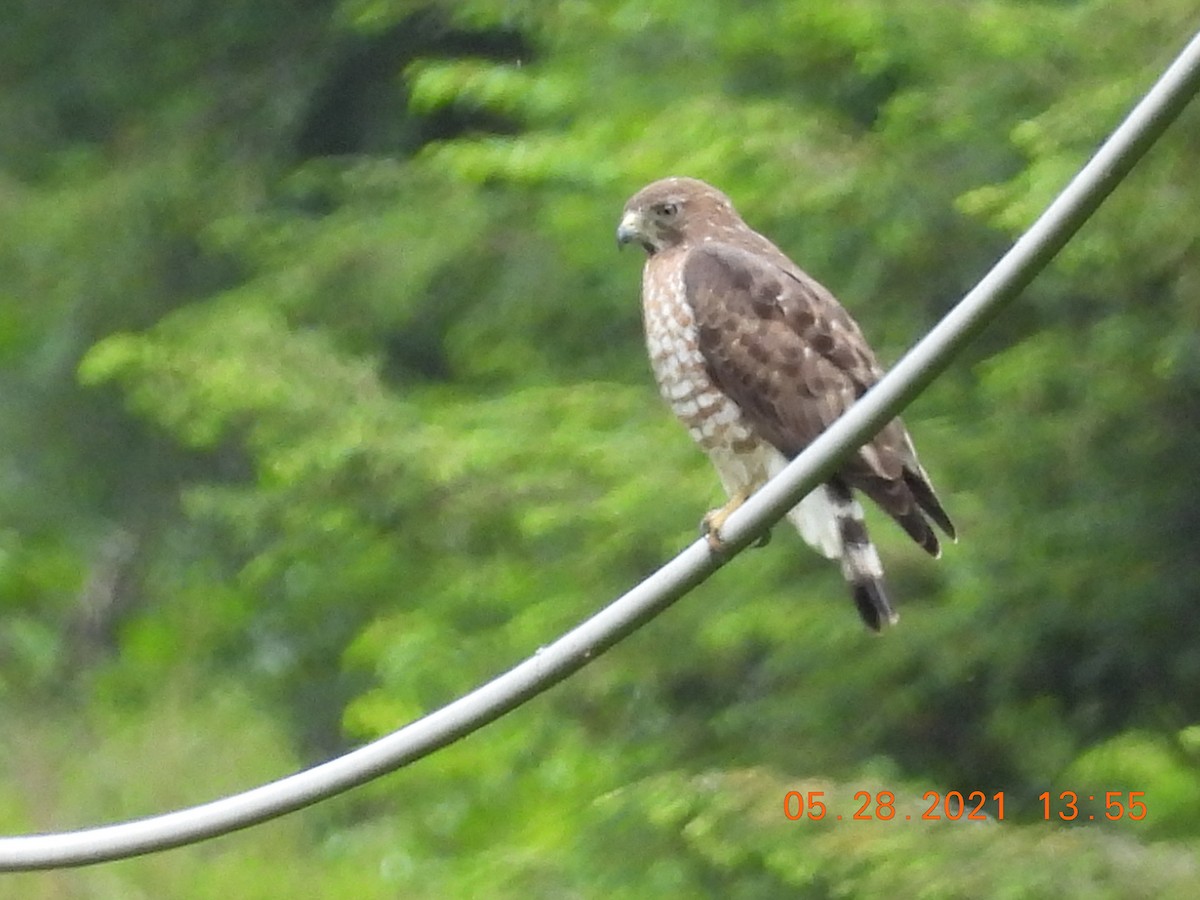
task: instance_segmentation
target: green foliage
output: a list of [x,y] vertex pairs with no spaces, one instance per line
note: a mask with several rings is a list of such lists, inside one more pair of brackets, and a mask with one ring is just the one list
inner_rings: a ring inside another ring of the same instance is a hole
[[[654,844],[628,848],[639,855],[672,854],[694,860],[690,870],[702,869],[730,884],[723,896],[868,897],[903,896],[934,898],[972,896],[1005,897],[1190,897],[1198,874],[1195,854],[1184,845],[1160,844],[1146,850],[1124,836],[1102,836],[1045,822],[1014,825],[1000,824],[991,805],[989,821],[949,820],[941,807],[939,821],[922,821],[931,805],[922,786],[866,779],[850,784],[816,780],[790,781],[771,771],[750,768],[683,776],[672,772],[631,786],[606,799],[603,806],[614,821],[631,814],[651,821],[660,835]],[[823,820],[785,819],[782,799],[788,791],[817,794],[827,808]]]
[[[175,2],[73,9],[21,3],[21,27],[0,31],[0,234],[0,719],[0,831],[46,830],[150,813],[250,786],[396,728],[500,672],[644,577],[686,543],[719,489],[708,465],[655,397],[640,341],[636,258],[612,250],[617,213],[629,192],[663,174],[696,174],[725,188],[745,215],[843,298],[890,361],[962,293],[1064,184],[1197,24],[1184,0],[972,3],[732,3],[350,0],[297,4]],[[771,546],[740,558],[662,618],[546,696],[413,768],[316,809],[212,844],[86,871],[22,876],[13,889],[27,897],[184,896],[1190,896],[1197,874],[1197,625],[1200,353],[1194,171],[1200,120],[1192,110],[1013,311],[905,415],[964,538],[934,565],[884,520],[872,522],[904,620],[880,641],[861,633],[836,572],[781,525]],[[789,822],[781,813],[787,790],[826,790],[846,811],[856,790],[891,790],[915,811],[925,790],[1004,790],[1012,805],[1003,823]],[[1145,791],[1147,820],[1068,826],[1042,821],[1038,794]]]

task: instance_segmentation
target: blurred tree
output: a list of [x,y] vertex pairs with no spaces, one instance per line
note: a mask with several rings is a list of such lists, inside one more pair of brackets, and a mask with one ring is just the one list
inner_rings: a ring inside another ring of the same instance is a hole
[[[0,754],[0,826],[44,830],[202,800],[396,727],[505,667],[647,574],[692,536],[698,516],[719,493],[706,465],[654,396],[641,345],[635,262],[611,253],[616,214],[626,196],[649,179],[684,172],[721,184],[746,215],[845,300],[887,359],[895,357],[963,292],[1076,169],[1198,23],[1184,0],[972,3],[684,3],[359,0],[140,6],[116,1],[80,9],[24,2],[0,41],[0,345],[0,702],[11,752]],[[360,896],[929,895],[1182,896],[1195,879],[1196,672],[1198,359],[1195,157],[1200,120],[1192,110],[1027,298],[906,416],[965,538],[934,567],[882,523],[877,526],[905,621],[884,641],[866,639],[832,575],[789,536],[737,562],[672,612],[545,698],[413,770],[330,805],[271,846],[252,838],[54,880],[22,879],[23,896],[278,896],[281,891]],[[1006,790],[1012,806],[1003,825],[849,823],[809,828],[780,816],[785,791],[827,782],[843,796],[869,784],[917,801],[926,789]],[[1061,829],[1041,820],[1038,793],[1066,789],[1147,790],[1149,823]],[[121,801],[150,756],[177,777]],[[303,857],[292,891],[277,876]]]

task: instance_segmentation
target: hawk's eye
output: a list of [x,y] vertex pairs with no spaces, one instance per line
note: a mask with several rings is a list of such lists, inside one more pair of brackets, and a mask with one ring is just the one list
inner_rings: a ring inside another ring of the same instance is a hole
[[655,211],[661,218],[668,219],[674,218],[678,212],[678,205],[673,202],[666,202],[655,205]]

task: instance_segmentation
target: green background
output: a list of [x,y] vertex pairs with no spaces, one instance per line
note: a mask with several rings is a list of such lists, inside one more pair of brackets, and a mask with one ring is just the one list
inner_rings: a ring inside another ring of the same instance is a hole
[[[686,173],[722,186],[746,217],[843,299],[886,362],[894,361],[964,293],[1068,180],[1200,24],[1188,0],[844,0],[837,2],[430,0],[109,0],[90,4],[13,0],[0,36],[0,833],[68,829],[168,811],[279,777],[394,729],[506,669],[646,576],[693,539],[700,514],[721,499],[715,474],[659,401],[645,360],[638,309],[639,253],[616,254],[613,232],[626,197],[650,179]],[[21,898],[534,897],[1191,897],[1200,876],[1200,150],[1200,108],[1191,108],[1051,268],[905,414],[925,463],[963,537],[935,564],[878,514],[871,521],[903,622],[880,639],[864,632],[833,567],[780,526],[770,547],[740,557],[660,619],[547,695],[420,764],[305,812],[205,844],[83,870],[0,876],[0,894]],[[1145,820],[1106,822],[1099,798],[1072,824],[1044,820],[1040,793],[1145,792]],[[1005,821],[920,823],[925,791],[1005,792]],[[895,793],[896,820],[854,823],[855,791]],[[826,821],[785,819],[787,791],[825,791]]]

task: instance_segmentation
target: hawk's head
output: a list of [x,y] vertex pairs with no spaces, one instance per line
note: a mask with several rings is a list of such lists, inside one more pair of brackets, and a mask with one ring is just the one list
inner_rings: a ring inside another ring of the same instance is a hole
[[654,182],[639,191],[626,203],[617,232],[618,246],[636,241],[650,255],[682,244],[720,237],[723,230],[746,227],[723,192],[700,180],[686,177],[671,177]]

